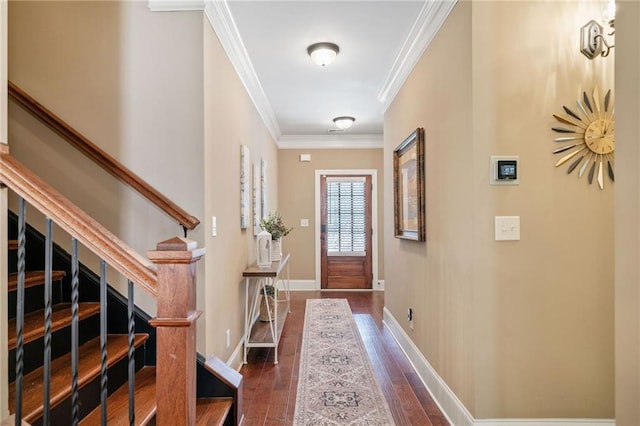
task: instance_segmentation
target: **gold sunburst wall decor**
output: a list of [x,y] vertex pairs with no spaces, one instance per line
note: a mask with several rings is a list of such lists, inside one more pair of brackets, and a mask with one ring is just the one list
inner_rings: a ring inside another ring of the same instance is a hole
[[592,184],[595,176],[600,189],[604,189],[604,178],[605,170],[611,181],[614,182],[614,161],[615,139],[614,112],[610,89],[602,99],[599,90],[596,85],[591,96],[584,92],[582,98],[576,101],[576,109],[571,109],[563,105],[563,109],[566,115],[553,114],[554,118],[561,123],[563,127],[552,127],[553,131],[562,135],[553,140],[564,145],[554,150],[553,154],[564,154],[556,163],[556,168],[568,163],[567,175],[571,173],[578,168],[578,177],[582,178],[586,172],[589,184]]

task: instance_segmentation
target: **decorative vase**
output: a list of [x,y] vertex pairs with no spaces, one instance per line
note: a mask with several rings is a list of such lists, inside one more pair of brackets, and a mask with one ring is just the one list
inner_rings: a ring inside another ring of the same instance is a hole
[[272,240],[271,243],[271,261],[275,261],[279,262],[281,260],[282,256],[282,250],[281,239],[276,239],[278,240]]
[[272,247],[272,243],[271,234],[266,231],[263,231],[258,234],[256,244],[256,255],[257,263],[258,267],[263,268],[269,268],[271,265]]
[[[275,320],[275,298],[271,296],[266,296],[262,295],[260,307],[259,320],[262,322],[267,322]],[[271,314],[271,318],[269,318],[269,314],[267,308],[267,303]]]

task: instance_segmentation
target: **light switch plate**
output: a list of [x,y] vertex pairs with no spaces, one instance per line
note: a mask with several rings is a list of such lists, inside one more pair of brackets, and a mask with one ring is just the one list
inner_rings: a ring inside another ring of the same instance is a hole
[[211,233],[213,237],[217,236],[217,218],[214,216],[212,216],[211,225]]
[[495,241],[516,241],[520,240],[520,216],[495,216]]
[[300,221],[300,226],[303,227],[308,227],[309,225],[309,219],[305,218],[301,218]]

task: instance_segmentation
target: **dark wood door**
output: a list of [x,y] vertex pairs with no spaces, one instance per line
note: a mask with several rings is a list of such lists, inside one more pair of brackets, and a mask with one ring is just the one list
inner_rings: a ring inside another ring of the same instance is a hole
[[321,284],[321,289],[372,289],[372,241],[371,200],[372,188],[370,175],[355,176],[333,175],[322,175],[321,180]]

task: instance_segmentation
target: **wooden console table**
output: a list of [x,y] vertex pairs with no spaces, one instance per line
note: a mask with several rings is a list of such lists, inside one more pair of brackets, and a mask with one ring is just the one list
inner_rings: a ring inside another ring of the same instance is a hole
[[[290,310],[289,265],[289,254],[285,254],[279,262],[272,262],[271,267],[258,267],[255,263],[242,272],[245,279],[245,308],[244,353],[243,363],[247,364],[247,354],[250,347],[274,347],[274,364],[278,364],[278,346],[286,318]],[[280,297],[281,291],[277,292],[273,311],[267,302],[268,317],[273,321],[265,322],[258,321],[260,300],[260,295],[266,296],[266,285],[276,286],[284,269],[286,272],[286,278],[282,280],[284,288],[285,298]],[[256,282],[255,289],[250,288],[252,280]]]

